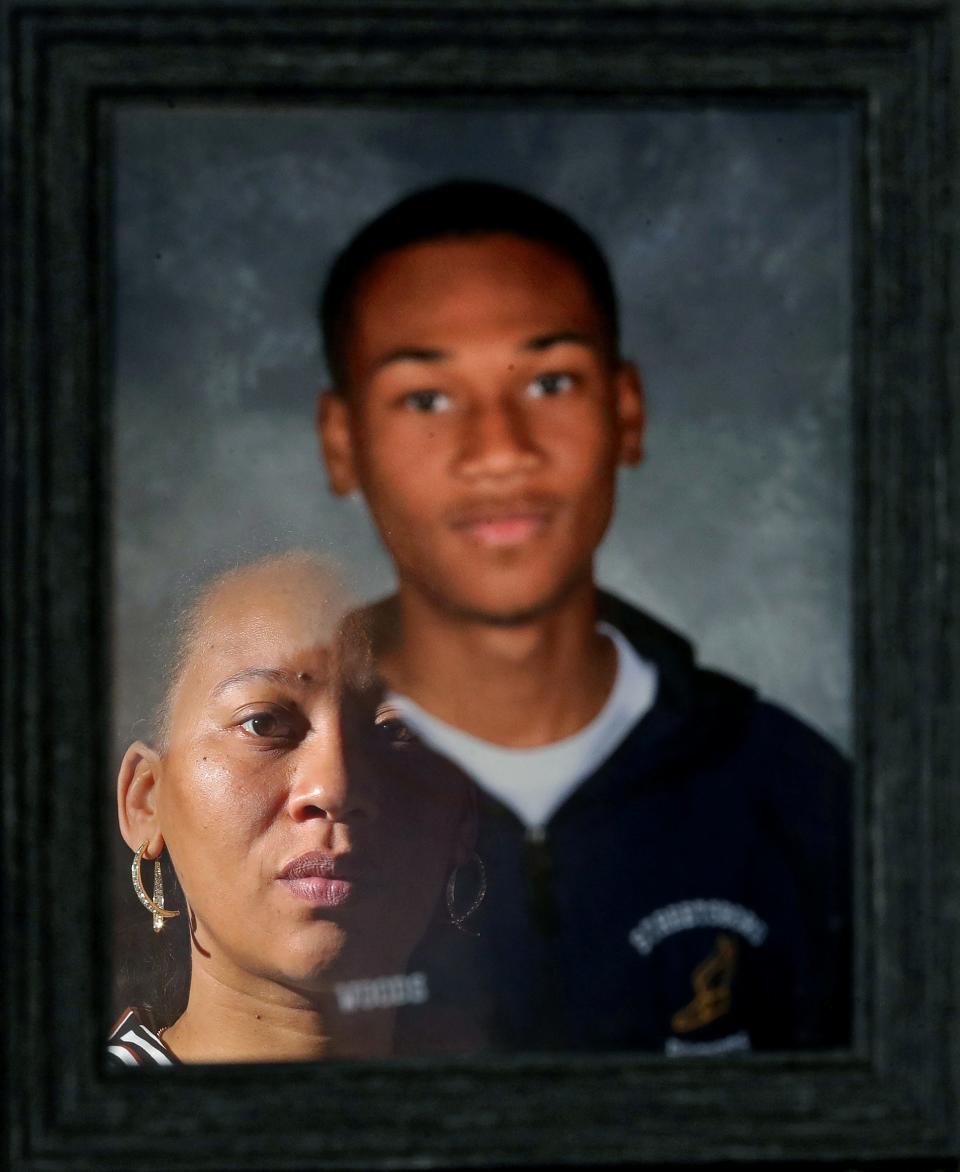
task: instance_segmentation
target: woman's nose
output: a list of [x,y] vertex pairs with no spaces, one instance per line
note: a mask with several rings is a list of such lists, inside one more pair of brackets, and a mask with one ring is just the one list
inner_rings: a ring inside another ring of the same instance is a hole
[[345,758],[338,712],[316,723],[307,739],[301,746],[295,774],[288,797],[288,812],[296,822],[316,818],[332,822],[365,822],[377,817],[378,809],[369,781],[350,769]]

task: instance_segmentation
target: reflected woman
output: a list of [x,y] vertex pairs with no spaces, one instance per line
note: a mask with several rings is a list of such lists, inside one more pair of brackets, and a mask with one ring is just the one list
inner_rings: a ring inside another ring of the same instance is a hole
[[[112,1033],[108,1050],[114,1065],[312,1060],[334,1057],[382,1057],[394,1052],[395,1003],[429,996],[416,976],[405,975],[408,957],[448,892],[450,876],[472,857],[475,818],[469,782],[451,766],[438,773],[434,757],[426,774],[418,748],[387,710],[379,709],[364,674],[364,651],[332,636],[343,609],[332,575],[310,556],[294,553],[229,572],[207,588],[186,617],[157,747],[138,742],[128,748],[120,769],[117,792],[120,833],[135,855],[133,873],[157,929],[181,912],[190,930],[189,992],[184,1012],[152,1032],[133,1009],[126,1012]],[[177,909],[153,885],[154,862],[162,855],[169,893],[172,867],[185,898]]]

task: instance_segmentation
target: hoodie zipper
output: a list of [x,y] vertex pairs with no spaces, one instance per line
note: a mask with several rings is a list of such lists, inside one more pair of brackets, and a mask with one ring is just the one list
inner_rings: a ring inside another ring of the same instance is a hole
[[526,828],[525,835],[526,867],[531,918],[539,934],[545,938],[551,938],[556,932],[556,912],[552,887],[552,861],[546,829],[543,825]]

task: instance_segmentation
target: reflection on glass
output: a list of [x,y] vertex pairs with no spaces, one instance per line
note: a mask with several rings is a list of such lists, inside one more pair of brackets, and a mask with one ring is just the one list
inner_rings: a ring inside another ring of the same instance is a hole
[[[125,111],[118,120],[118,725],[152,679],[135,654],[152,610],[170,606],[174,546],[188,562],[291,543],[329,547],[348,565],[363,600],[393,596],[356,612],[352,626],[369,634],[374,691],[394,757],[426,779],[454,762],[475,781],[476,844],[451,855],[441,837],[431,849],[458,865],[437,876],[436,912],[409,934],[410,956],[332,983],[329,1002],[343,1020],[390,1012],[393,1053],[634,1049],[676,1056],[722,1055],[753,1049],[843,1046],[849,1038],[849,765],[831,742],[849,747],[850,165],[853,122],[839,113],[696,106],[683,110],[492,110]],[[313,310],[319,274],[330,274],[322,312],[329,381],[319,417],[326,478],[351,504],[331,502],[320,483],[308,390],[319,383]],[[482,174],[515,189],[443,185],[363,230],[377,209],[448,174]],[[517,192],[545,191],[556,208]]]
[[438,759],[427,762],[391,712],[376,702],[363,645],[348,633],[335,646],[332,632],[344,606],[329,571],[306,555],[287,555],[232,571],[210,584],[183,620],[179,645],[154,744],[135,742],[125,754],[118,781],[119,829],[137,855],[132,873],[145,914],[136,947],[140,969],[159,976],[160,959],[151,957],[152,936],[177,933],[180,950],[172,962],[187,985],[185,1006],[163,1001],[164,988],[159,1001],[130,1007],[113,1031],[108,1050],[115,1064],[263,1061],[382,1056],[393,1053],[396,1009],[430,999],[425,975],[407,970],[410,953],[443,899],[448,881],[471,856],[475,827],[470,789],[462,774]]

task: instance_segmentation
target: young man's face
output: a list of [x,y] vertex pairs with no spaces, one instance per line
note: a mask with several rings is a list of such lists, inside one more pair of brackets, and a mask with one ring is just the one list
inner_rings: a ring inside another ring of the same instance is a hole
[[617,464],[639,460],[642,425],[641,393],[634,368],[611,357],[607,325],[576,266],[550,247],[507,234],[415,244],[383,257],[361,282],[345,353],[349,387],[321,401],[321,434],[333,488],[342,494],[360,487],[397,569],[402,588],[449,612],[491,623],[513,622],[544,612],[592,576],[592,558],[611,517]]

